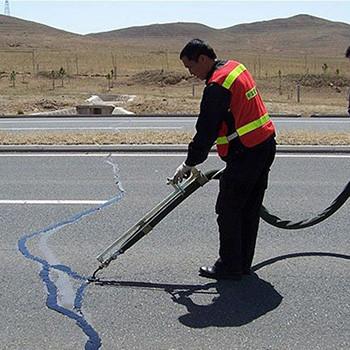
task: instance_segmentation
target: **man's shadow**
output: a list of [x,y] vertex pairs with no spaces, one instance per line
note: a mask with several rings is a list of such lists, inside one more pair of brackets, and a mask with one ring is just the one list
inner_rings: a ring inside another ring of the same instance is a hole
[[[292,258],[310,256],[325,256],[345,259],[350,260],[350,256],[341,254],[322,252],[306,252],[285,255],[266,260],[256,265],[252,269],[254,272],[250,275],[246,276],[240,281],[220,280],[201,285],[166,284],[158,283],[139,282],[108,280],[100,280],[95,284],[103,286],[107,286],[148,289],[165,291],[170,294],[173,301],[186,307],[187,313],[179,317],[179,321],[186,326],[193,328],[202,328],[214,326],[219,327],[238,327],[247,324],[278,307],[282,301],[282,297],[269,282],[260,279],[255,272],[262,268],[281,260]],[[202,294],[214,295],[212,301],[208,304],[201,305],[197,304],[193,301],[194,297]]]
[[219,281],[203,286],[205,289],[209,287],[216,290],[215,295],[210,304],[204,305],[198,305],[192,300],[191,295],[194,294],[191,290],[180,291],[173,293],[172,300],[177,303],[184,305],[188,313],[179,317],[179,321],[186,326],[193,328],[202,328],[214,326],[217,327],[237,327],[249,323],[254,320],[274,309],[281,303],[282,297],[274,288],[271,284],[261,279],[255,273],[245,277],[240,281],[219,280]]

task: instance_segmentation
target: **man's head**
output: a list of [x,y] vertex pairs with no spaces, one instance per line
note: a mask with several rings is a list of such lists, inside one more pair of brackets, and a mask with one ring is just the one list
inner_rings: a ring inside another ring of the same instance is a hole
[[349,58],[350,60],[350,46],[349,46],[346,51],[345,53],[345,57]]
[[185,66],[193,76],[194,75],[202,80],[206,79],[209,72],[212,68],[214,64],[217,57],[213,49],[209,45],[209,44],[200,39],[194,39],[189,42],[186,45],[183,49],[180,54],[180,58]]

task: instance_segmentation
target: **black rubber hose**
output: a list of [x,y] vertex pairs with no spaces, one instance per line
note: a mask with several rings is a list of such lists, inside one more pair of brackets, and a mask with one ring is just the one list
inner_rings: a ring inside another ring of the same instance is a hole
[[[331,203],[332,204],[314,217],[295,222],[288,220],[281,219],[277,216],[272,214],[263,206],[262,207],[260,213],[261,218],[268,223],[273,226],[284,229],[301,229],[313,226],[323,221],[335,213],[347,200],[350,196],[350,182],[349,182],[335,200]],[[219,170],[212,170],[204,174],[210,179],[219,179],[224,169]]]

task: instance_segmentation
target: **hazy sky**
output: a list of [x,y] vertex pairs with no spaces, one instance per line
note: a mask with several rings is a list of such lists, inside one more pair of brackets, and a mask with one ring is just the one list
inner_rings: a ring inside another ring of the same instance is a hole
[[[25,0],[9,0],[10,6],[10,15],[72,32],[83,34],[94,32],[100,32],[135,26],[158,23],[181,22],[197,22],[216,28],[223,28],[238,24],[293,16],[299,14],[307,14],[335,21],[344,22],[350,24],[350,0],[342,1],[264,1],[260,0],[252,1],[215,1],[197,0],[187,1],[183,0],[173,1],[139,1],[126,1],[112,0],[108,1],[76,0],[72,1],[52,0],[41,0],[37,1]],[[0,13],[4,13],[4,6],[5,0],[0,0]]]

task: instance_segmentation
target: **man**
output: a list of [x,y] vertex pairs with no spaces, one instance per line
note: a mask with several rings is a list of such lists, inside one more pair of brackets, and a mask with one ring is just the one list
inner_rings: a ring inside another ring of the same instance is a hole
[[[345,53],[345,57],[349,59],[350,59],[350,46],[349,46],[346,51]],[[348,113],[350,116],[350,87],[349,89],[349,93],[348,98],[349,102],[348,109]]]
[[250,274],[259,222],[259,214],[268,180],[269,169],[274,159],[276,149],[274,126],[269,116],[252,77],[246,68],[238,62],[231,60],[226,61],[218,60],[214,50],[205,42],[199,39],[192,39],[183,49],[180,55],[180,59],[191,74],[205,81],[206,85],[202,97],[199,114],[196,125],[196,133],[188,147],[187,159],[176,170],[173,180],[176,184],[190,175],[192,167],[205,161],[212,146],[216,142],[219,155],[226,163],[225,169],[220,179],[220,188],[216,206],[217,220],[219,228],[219,257],[213,266],[202,266],[199,271],[201,276],[217,279],[229,279],[240,280],[244,274]]

